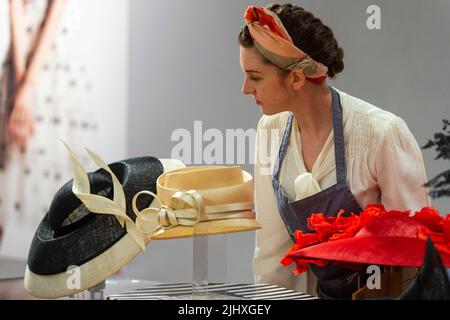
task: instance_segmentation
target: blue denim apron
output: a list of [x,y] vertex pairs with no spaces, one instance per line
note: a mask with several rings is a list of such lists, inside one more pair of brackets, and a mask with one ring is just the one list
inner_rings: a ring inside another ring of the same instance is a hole
[[[344,209],[346,213],[352,212],[358,215],[362,210],[360,206],[354,197],[346,182],[345,149],[344,145],[343,120],[339,94],[331,87],[332,98],[334,137],[337,183],[328,188],[302,200],[292,202],[282,188],[279,179],[280,171],[289,143],[292,129],[293,115],[289,117],[282,141],[280,146],[278,158],[274,168],[272,182],[280,215],[284,223],[291,238],[295,241],[295,230],[300,230],[305,233],[309,233],[314,232],[308,229],[307,219],[314,213],[322,213],[326,216],[336,216],[340,209]],[[318,281],[318,295],[325,299],[346,299],[351,298],[352,293],[359,289],[359,282],[366,278],[363,273],[330,264],[320,267],[310,264],[310,268],[316,276]]]

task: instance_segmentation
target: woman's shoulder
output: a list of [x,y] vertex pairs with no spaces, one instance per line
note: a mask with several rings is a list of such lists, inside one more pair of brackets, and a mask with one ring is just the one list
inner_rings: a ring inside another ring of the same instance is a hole
[[351,95],[345,92],[338,90],[341,100],[344,109],[346,107],[348,112],[353,113],[357,113],[368,116],[373,122],[384,123],[389,122],[393,119],[397,117],[394,113],[386,110],[382,107],[376,106],[360,98]]
[[393,127],[406,125],[402,118],[390,111],[386,110],[382,107],[376,106],[362,99],[353,96],[347,93],[338,90],[340,96],[343,109],[351,123],[353,128],[355,129],[359,126],[368,127],[376,136],[384,135],[389,128]]
[[383,109],[368,102],[350,95],[344,92],[339,92],[344,113],[344,134],[346,135],[348,143],[347,157],[371,153],[370,150],[377,149],[388,141],[393,146],[399,146],[409,144],[416,144],[415,139],[407,125],[403,119],[392,112]]

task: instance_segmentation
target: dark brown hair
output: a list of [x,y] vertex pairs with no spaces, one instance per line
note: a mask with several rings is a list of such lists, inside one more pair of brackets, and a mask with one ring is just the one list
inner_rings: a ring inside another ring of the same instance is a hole
[[[334,78],[336,74],[342,72],[344,68],[344,64],[343,60],[344,54],[343,50],[338,44],[331,29],[327,26],[323,24],[321,20],[317,18],[311,13],[299,6],[290,4],[273,4],[266,6],[269,10],[277,14],[296,46],[306,53],[316,61],[320,62],[329,68],[329,77]],[[239,34],[239,43],[244,47],[253,47],[254,43],[247,26],[245,24],[242,28]]]

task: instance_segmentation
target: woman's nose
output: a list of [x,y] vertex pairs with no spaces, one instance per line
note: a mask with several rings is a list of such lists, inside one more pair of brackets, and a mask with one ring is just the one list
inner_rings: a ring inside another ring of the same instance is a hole
[[245,96],[246,95],[254,94],[254,88],[253,88],[249,85],[247,80],[244,80],[242,88],[242,92]]

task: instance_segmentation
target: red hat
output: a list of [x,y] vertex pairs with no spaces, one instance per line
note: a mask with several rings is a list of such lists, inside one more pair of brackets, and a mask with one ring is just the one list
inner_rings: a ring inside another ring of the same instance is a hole
[[441,216],[438,211],[430,207],[423,208],[412,216],[409,211],[404,212],[396,211],[386,211],[382,205],[370,205],[358,215],[353,214],[344,218],[342,209],[336,217],[326,217],[322,214],[313,214],[308,220],[308,227],[317,232],[304,234],[300,231],[296,231],[296,243],[285,255],[281,261],[284,266],[295,262],[297,266],[295,270],[296,275],[306,271],[308,262],[318,265],[330,263],[345,265],[371,264],[389,266],[420,267],[423,262],[427,237],[432,240],[440,254],[445,267],[450,267],[450,213],[445,217]]

